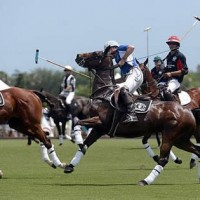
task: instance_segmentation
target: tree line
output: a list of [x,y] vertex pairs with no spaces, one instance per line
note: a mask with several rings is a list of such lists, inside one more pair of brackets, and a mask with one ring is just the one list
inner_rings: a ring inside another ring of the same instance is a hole
[[[9,75],[3,71],[0,71],[0,80],[1,80],[10,86],[14,86],[29,89],[40,90],[42,89],[56,96],[60,93],[60,86],[62,82],[64,75],[65,75],[63,71],[55,71],[44,68],[36,68],[36,69],[29,73],[25,72],[21,72],[17,70],[11,75]],[[91,93],[91,83],[90,79],[89,79],[77,74],[74,74],[76,78],[76,95],[84,96],[89,97]],[[197,68],[196,72],[189,72],[189,74],[185,76],[182,86],[185,89],[187,89],[195,87],[200,87],[200,65],[198,65]],[[80,72],[88,75],[88,73],[86,72],[81,72],[83,71]]]

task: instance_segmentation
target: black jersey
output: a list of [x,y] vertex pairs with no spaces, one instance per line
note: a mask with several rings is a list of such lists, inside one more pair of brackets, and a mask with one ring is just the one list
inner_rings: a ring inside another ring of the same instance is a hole
[[183,80],[184,74],[185,76],[188,72],[188,68],[186,63],[186,59],[184,55],[178,50],[177,50],[175,54],[171,55],[171,53],[168,54],[166,58],[167,60],[167,64],[165,68],[165,73],[169,72],[173,72],[176,71],[181,70],[182,72],[181,76],[176,76],[172,77],[175,78],[181,83]]

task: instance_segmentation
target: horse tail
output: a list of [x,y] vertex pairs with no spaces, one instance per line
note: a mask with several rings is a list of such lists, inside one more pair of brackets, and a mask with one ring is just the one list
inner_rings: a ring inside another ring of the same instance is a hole
[[36,90],[32,90],[32,92],[36,94],[44,104],[44,102],[47,103],[52,109],[54,106],[53,102],[52,104],[51,101],[50,102],[46,96],[44,96],[46,95],[41,92]]

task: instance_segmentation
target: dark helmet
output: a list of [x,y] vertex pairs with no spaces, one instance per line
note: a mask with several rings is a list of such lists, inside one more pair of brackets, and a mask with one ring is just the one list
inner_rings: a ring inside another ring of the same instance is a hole
[[154,62],[161,61],[162,63],[162,61],[161,57],[158,56],[154,57],[154,61],[153,59]]

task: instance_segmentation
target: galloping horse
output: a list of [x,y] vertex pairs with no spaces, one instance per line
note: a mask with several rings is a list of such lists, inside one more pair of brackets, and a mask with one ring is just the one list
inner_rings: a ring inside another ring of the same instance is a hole
[[[183,150],[197,154],[200,158],[200,148],[192,143],[190,139],[195,129],[195,120],[192,113],[189,110],[185,109],[179,104],[175,102],[169,102],[153,101],[149,109],[146,113],[137,113],[140,122],[125,124],[119,121],[123,111],[115,109],[121,106],[115,106],[110,102],[111,96],[116,88],[113,84],[114,67],[112,64],[112,57],[105,55],[101,50],[96,52],[77,54],[76,61],[80,66],[89,68],[95,75],[93,86],[93,92],[92,97],[93,99],[90,111],[91,118],[79,121],[78,125],[87,125],[93,127],[92,132],[88,135],[83,144],[83,148],[79,149],[70,163],[64,170],[65,173],[71,173],[76,165],[78,164],[88,148],[89,147],[104,134],[115,135],[116,137],[135,138],[140,136],[149,135],[149,133],[162,132],[162,143],[160,149],[160,157],[158,163],[149,175],[145,179],[140,181],[138,185],[147,185],[152,183],[164,168],[168,161],[168,156],[172,147],[175,146]],[[139,101],[138,105],[143,105]],[[119,95],[119,103],[120,101],[120,93]]]
[[24,134],[33,138],[37,138],[48,150],[48,153],[51,158],[53,162],[53,168],[58,166],[62,168],[64,167],[58,158],[55,152],[54,147],[51,142],[46,136],[44,132],[41,127],[42,104],[38,96],[34,94],[34,92],[30,90],[14,87],[9,88],[1,91],[0,100],[0,123],[8,123],[10,127]]
[[[53,119],[58,131],[59,137],[61,137],[65,136],[65,130],[67,121],[69,121],[69,118],[67,117],[68,111],[64,108],[62,107],[61,103],[62,99],[53,95],[48,92],[44,91],[40,92],[38,91],[34,91],[40,98],[42,101],[47,103],[50,109],[49,110],[49,114]],[[89,106],[90,99],[82,96],[75,96],[75,97],[72,101],[71,105],[72,119],[76,118],[80,119],[84,119],[88,117],[89,117],[89,109],[88,104]],[[61,128],[60,126],[60,121],[62,124]],[[73,141],[75,140],[71,139],[72,142],[75,142]],[[60,140],[60,145],[62,144]]]
[[[184,91],[187,92],[191,98],[191,101],[186,103],[183,107],[188,109],[192,111],[194,115],[196,122],[196,127],[194,135],[197,142],[197,145],[200,145],[200,88],[191,88],[193,89],[188,89]],[[154,100],[160,100],[162,97],[161,93],[162,93],[163,88],[161,88],[157,87],[157,84],[155,80],[154,80],[148,67],[146,67],[145,63],[141,65],[141,66],[144,76],[144,81],[141,87],[141,90],[142,94],[147,94]],[[190,164],[190,168],[194,167],[195,165],[195,159],[191,159]],[[180,101],[180,100],[178,96],[176,96],[176,99],[179,103]],[[197,157],[193,155],[192,157],[195,157],[193,158]],[[177,93],[176,93],[177,95],[179,94]]]

